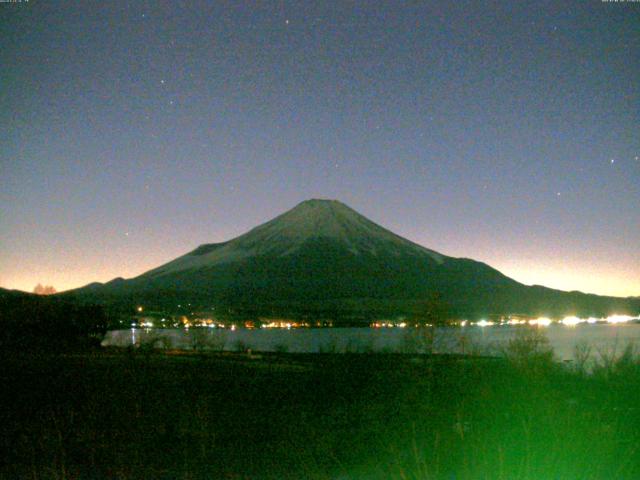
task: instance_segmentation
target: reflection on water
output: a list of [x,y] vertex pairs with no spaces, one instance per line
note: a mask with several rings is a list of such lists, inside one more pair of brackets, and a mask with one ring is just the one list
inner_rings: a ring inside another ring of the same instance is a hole
[[[508,340],[520,329],[529,327],[514,325],[505,325],[488,328],[477,325],[464,327],[443,327],[437,329],[433,338],[428,338],[427,329],[395,328],[241,329],[216,329],[202,328],[180,329],[133,329],[109,331],[101,345],[124,347],[132,345],[146,345],[164,348],[238,351],[244,350],[299,353],[312,352],[338,353],[345,352],[413,352],[425,350],[427,342],[438,353],[490,352],[491,347]],[[534,327],[543,329],[559,360],[572,359],[576,344],[589,344],[596,352],[600,350],[609,352],[620,351],[630,343],[635,343],[640,340],[640,323],[626,323],[590,324],[586,322],[578,322]]]

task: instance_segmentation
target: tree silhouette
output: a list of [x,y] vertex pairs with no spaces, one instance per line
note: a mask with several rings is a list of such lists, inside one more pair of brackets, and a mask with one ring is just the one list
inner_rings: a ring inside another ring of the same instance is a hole
[[49,285],[44,286],[40,283],[38,283],[34,288],[33,293],[40,295],[48,295],[55,294],[56,290],[53,286]]

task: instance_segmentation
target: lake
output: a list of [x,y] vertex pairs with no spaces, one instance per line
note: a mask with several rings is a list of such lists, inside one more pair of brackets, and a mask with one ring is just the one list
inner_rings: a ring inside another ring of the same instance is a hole
[[[103,346],[126,347],[130,346],[153,345],[160,348],[241,351],[249,349],[255,351],[303,353],[318,352],[336,353],[351,352],[402,352],[413,353],[423,351],[429,340],[424,334],[427,329],[401,328],[336,328],[262,329],[229,329],[200,327],[188,329],[143,329],[137,328],[109,331],[102,342]],[[573,358],[574,349],[577,344],[588,344],[594,352],[620,353],[629,343],[637,344],[640,340],[640,323],[598,324],[583,324],[572,326],[553,324],[548,326],[528,327],[515,325],[450,327],[437,328],[433,341],[434,351],[444,353],[490,352],[493,346],[507,341],[524,328],[536,328],[545,333],[559,360],[569,360]]]

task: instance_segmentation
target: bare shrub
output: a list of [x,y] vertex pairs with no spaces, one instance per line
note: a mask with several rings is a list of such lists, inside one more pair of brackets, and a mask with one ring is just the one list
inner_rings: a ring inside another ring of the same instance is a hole
[[207,345],[210,350],[217,351],[223,351],[225,347],[226,343],[226,331],[218,329],[213,332],[210,331],[207,341]]
[[226,342],[226,336],[225,332],[221,331],[212,332],[210,329],[202,327],[195,327],[189,331],[189,342],[192,349],[201,352],[206,350],[217,351],[221,351],[224,349]]
[[240,339],[238,339],[233,343],[234,349],[232,349],[236,352],[242,353],[243,352],[247,352],[251,347],[249,344],[244,341]]
[[629,342],[625,347],[621,355],[617,358],[615,366],[618,373],[620,372],[629,370],[640,365],[640,353],[637,348],[635,343]]
[[205,350],[207,346],[207,335],[208,333],[205,329],[196,327],[189,330],[189,340],[191,348],[196,351],[201,352]]
[[325,343],[321,343],[318,348],[318,353],[337,353],[338,349],[338,340],[336,336],[332,333],[331,333],[327,342]]
[[431,326],[420,326],[416,327],[410,327],[405,330],[400,349],[402,353],[417,354],[432,354],[434,350],[435,327]]
[[345,344],[344,353],[374,353],[374,344],[373,340],[369,339],[365,339],[349,338],[346,345]]
[[500,353],[514,366],[519,369],[528,370],[537,370],[541,368],[547,368],[553,365],[554,357],[554,352],[545,333],[541,330],[537,328],[524,327],[524,328],[516,330],[515,335],[505,343],[500,346]]
[[443,327],[433,327],[433,332],[432,349],[433,353],[460,353],[467,345],[468,338],[460,339],[462,338],[458,327],[445,326]]
[[578,373],[586,373],[589,369],[589,365],[592,355],[592,349],[591,345],[587,342],[583,340],[576,343],[573,350],[573,362],[574,370]]
[[164,349],[166,350],[171,348],[172,346],[172,341],[170,337],[162,335],[160,335],[155,338],[151,344],[154,349]]
[[375,350],[374,345],[374,341],[371,339],[361,339],[353,342],[354,347],[353,351],[356,353],[373,353]]
[[619,355],[617,342],[612,346],[607,348],[603,347],[597,349],[597,356],[594,361],[593,369],[593,373],[601,376],[608,377],[618,374],[628,373],[629,371],[640,367],[640,353],[633,342],[629,342]]
[[456,342],[456,351],[462,355],[479,356],[487,356],[495,353],[493,347],[484,345],[479,341],[475,340],[462,329],[460,329],[455,338]]
[[357,353],[359,349],[359,347],[357,341],[352,338],[349,338],[346,345],[345,346],[344,353]]
[[164,349],[168,349],[172,347],[171,339],[163,335],[155,329],[151,329],[146,331],[145,335],[141,337],[138,346],[140,352],[145,353],[150,353],[155,350]]

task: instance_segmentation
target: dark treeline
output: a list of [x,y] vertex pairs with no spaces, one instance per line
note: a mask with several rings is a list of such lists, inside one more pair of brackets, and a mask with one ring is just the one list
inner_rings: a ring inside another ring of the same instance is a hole
[[211,286],[200,288],[184,283],[141,289],[133,288],[120,290],[100,289],[65,293],[58,296],[75,303],[103,305],[116,315],[129,315],[138,304],[144,306],[146,311],[160,311],[170,315],[186,315],[207,312],[214,316],[227,316],[239,320],[249,320],[259,317],[275,317],[305,320],[329,320],[339,324],[367,323],[373,320],[404,318],[409,321],[413,320],[430,322],[435,298],[441,304],[438,316],[445,320],[476,320],[493,316],[510,315],[540,316],[556,318],[571,316],[603,318],[613,314],[637,315],[640,311],[640,299],[606,297],[574,292],[563,292],[538,286],[528,287],[517,284],[497,287],[476,284],[466,285],[451,285],[446,288],[427,288],[419,292],[390,288],[381,290],[376,287],[338,291],[319,299],[317,285],[303,285],[296,289],[283,291],[276,280],[260,288],[247,284],[227,288]]
[[70,350],[98,345],[106,330],[109,322],[103,307],[94,305],[81,305],[58,297],[33,295],[9,292],[0,295],[0,347],[6,349]]
[[121,328],[120,321],[131,320],[133,316],[138,314],[137,307],[143,307],[143,315],[148,316],[179,318],[183,315],[189,317],[209,317],[227,323],[251,321],[259,323],[260,319],[285,319],[294,321],[325,324],[329,323],[335,326],[366,326],[379,319],[443,325],[457,319],[455,311],[439,292],[430,294],[419,300],[384,300],[372,298],[363,299],[355,298],[341,298],[330,300],[296,299],[281,301],[248,296],[227,298],[218,298],[212,295],[208,301],[203,299],[201,295],[190,295],[184,292],[162,291],[143,293],[119,298],[113,297],[61,296],[69,302],[80,305],[92,305],[101,304],[107,313],[110,320],[109,328]]

